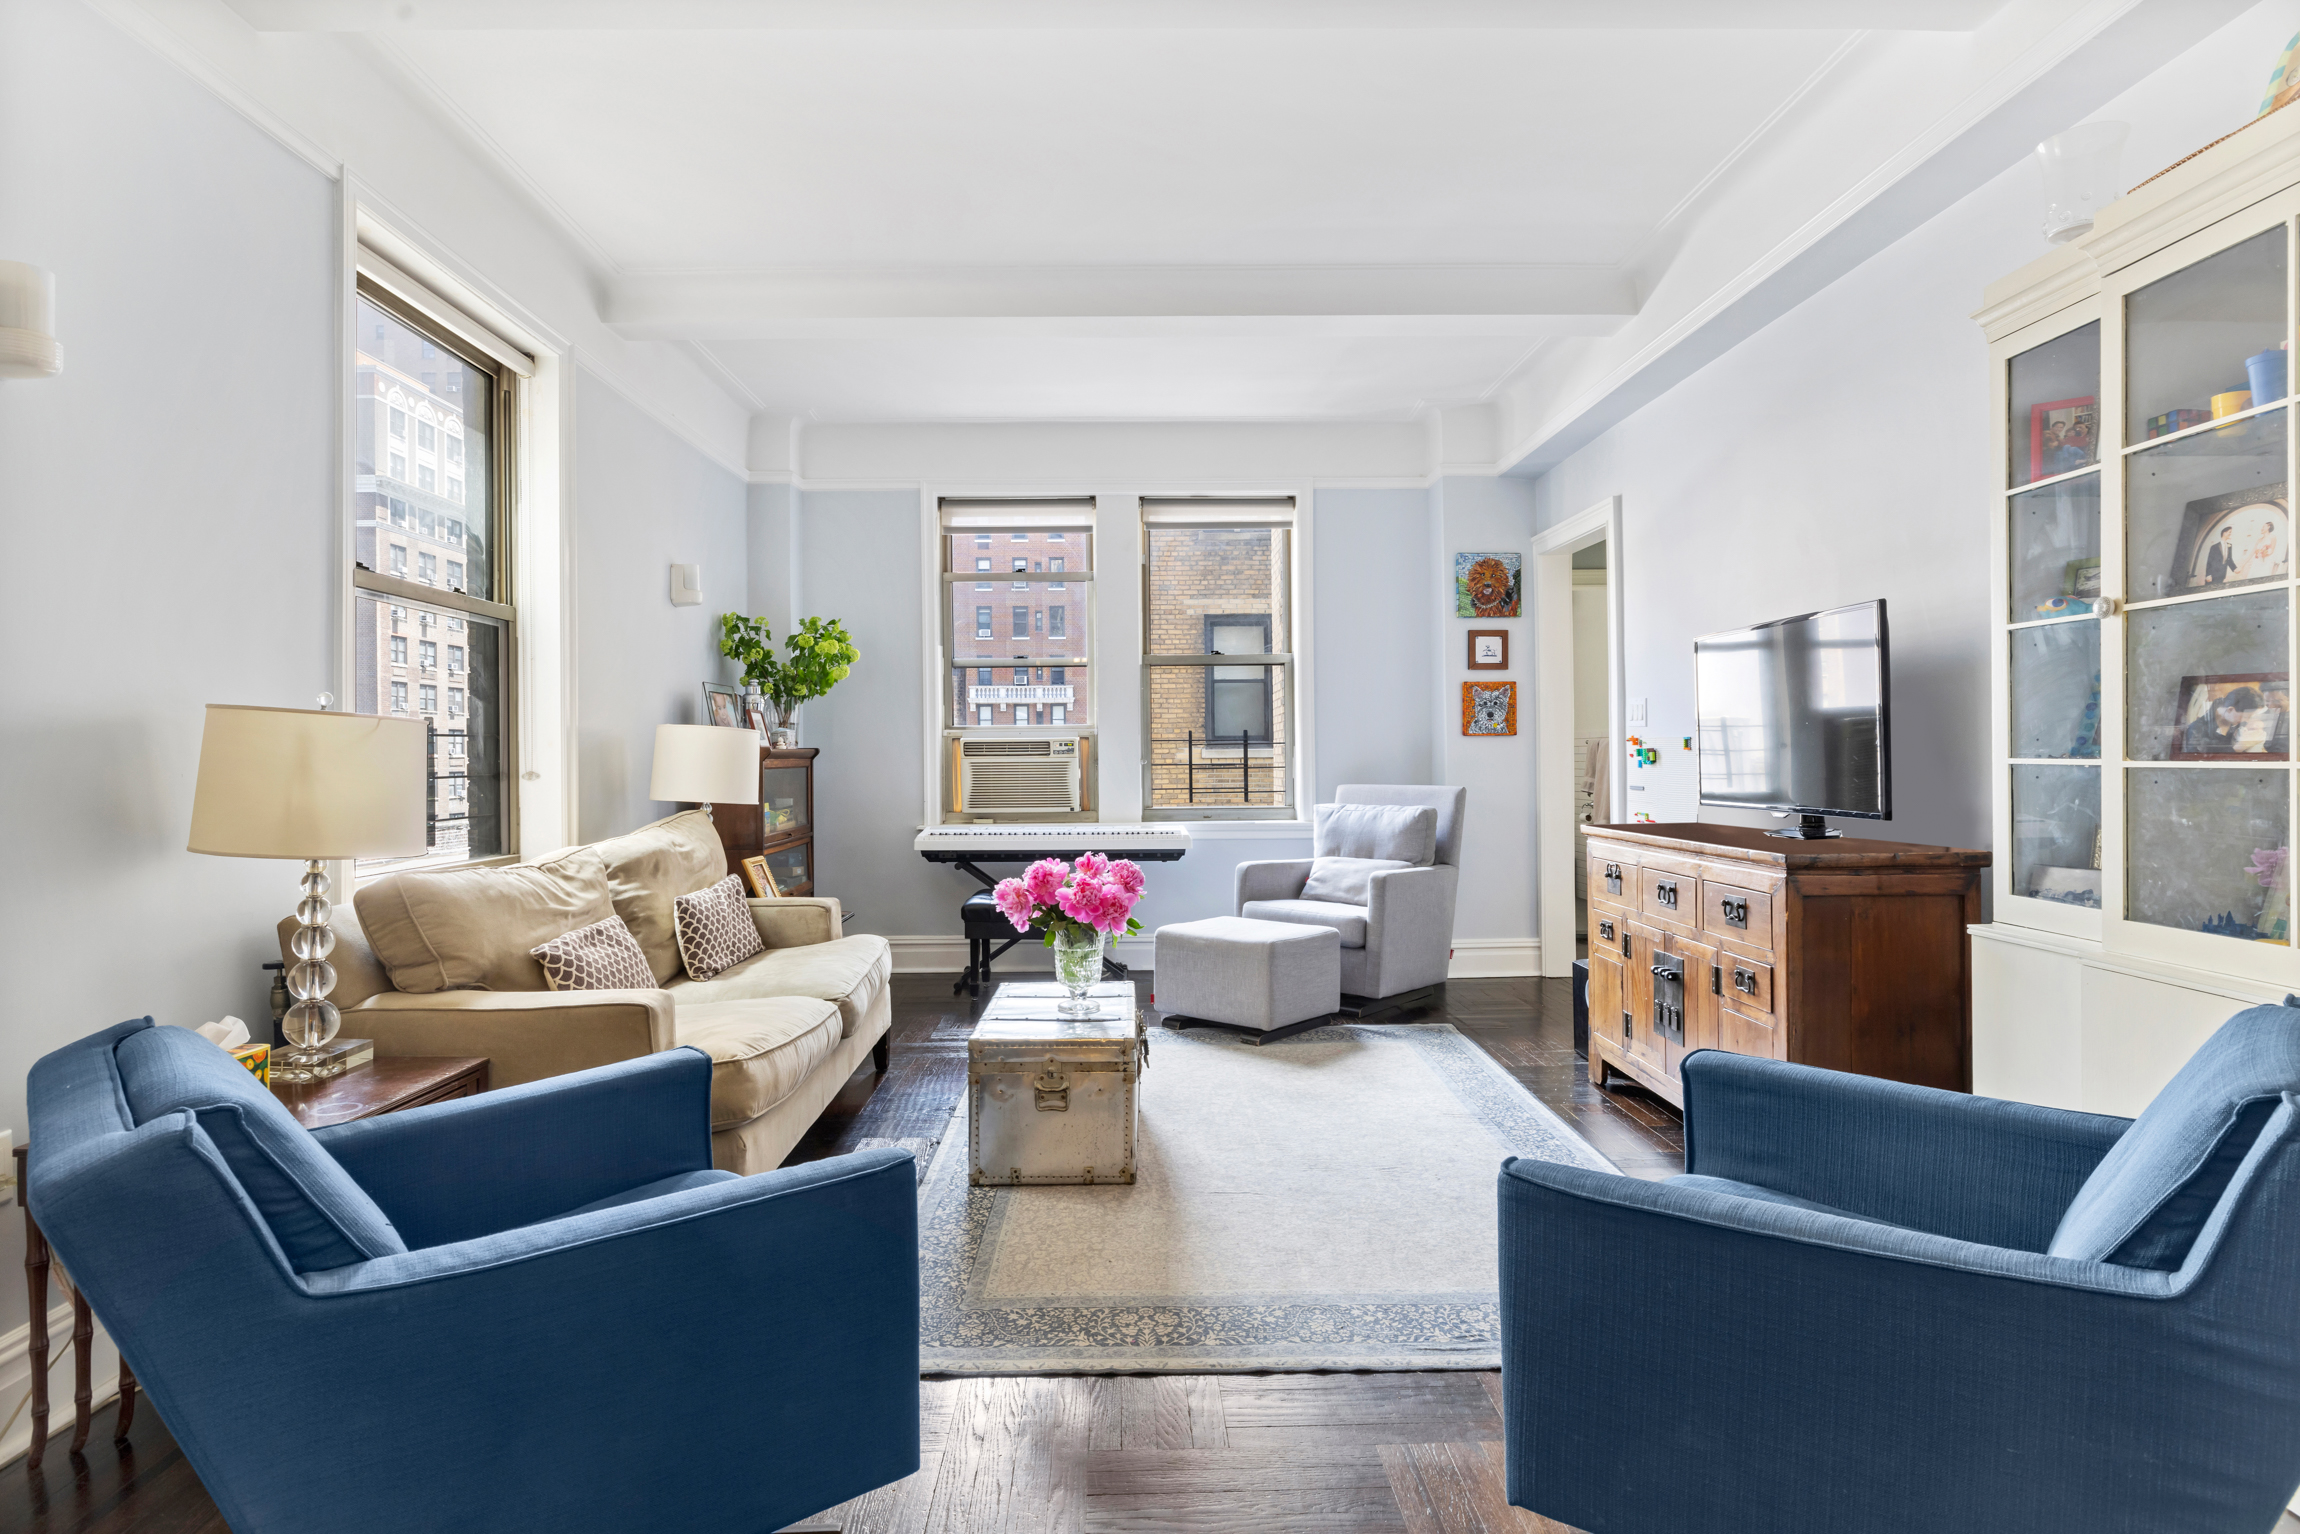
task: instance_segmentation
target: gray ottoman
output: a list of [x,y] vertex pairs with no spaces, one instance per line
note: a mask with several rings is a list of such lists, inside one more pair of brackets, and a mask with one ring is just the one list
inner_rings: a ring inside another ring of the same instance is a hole
[[1200,1021],[1257,1036],[1258,1043],[1327,1023],[1340,1004],[1340,934],[1333,928],[1226,916],[1159,927],[1154,935],[1154,1003],[1176,1027]]

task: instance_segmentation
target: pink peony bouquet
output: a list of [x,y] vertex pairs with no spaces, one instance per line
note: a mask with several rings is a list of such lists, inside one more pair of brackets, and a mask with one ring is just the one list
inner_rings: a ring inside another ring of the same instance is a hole
[[1137,864],[1088,852],[1071,865],[1058,859],[1043,859],[1030,866],[1022,875],[998,882],[993,900],[1019,933],[1044,925],[1050,945],[1056,932],[1066,930],[1080,940],[1094,933],[1136,935],[1142,927],[1132,914],[1142,895],[1146,881]]

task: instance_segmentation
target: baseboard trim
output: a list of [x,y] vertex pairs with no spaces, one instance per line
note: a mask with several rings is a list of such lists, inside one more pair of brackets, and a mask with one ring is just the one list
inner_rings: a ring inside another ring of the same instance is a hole
[[1541,975],[1541,942],[1537,939],[1457,939],[1452,944],[1453,951],[1447,973],[1449,979],[1522,977]]
[[[24,1458],[31,1439],[30,1405],[31,1367],[29,1353],[29,1323],[0,1335],[0,1421],[6,1424],[0,1435],[0,1465],[12,1464]],[[48,1378],[50,1404],[49,1443],[69,1439],[73,1421],[72,1308],[68,1300],[52,1309],[48,1318],[50,1345]],[[95,1324],[91,1352],[92,1409],[112,1399],[118,1392],[119,1358],[117,1350],[100,1323]]]

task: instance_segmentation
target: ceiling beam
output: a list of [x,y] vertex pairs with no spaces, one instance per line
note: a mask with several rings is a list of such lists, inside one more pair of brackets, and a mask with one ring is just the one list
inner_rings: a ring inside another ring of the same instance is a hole
[[250,26],[269,32],[351,32],[413,30],[926,30],[1333,30],[1526,29],[1743,31],[1800,29],[1968,32],[1980,26],[2005,0],[225,0]]
[[952,266],[929,268],[785,268],[735,272],[625,273],[608,280],[602,318],[632,339],[705,341],[889,336],[1014,335],[1097,337],[1160,335],[1552,336],[1609,334],[1637,312],[1628,275],[1610,267],[1544,266],[1305,267],[1297,266]]

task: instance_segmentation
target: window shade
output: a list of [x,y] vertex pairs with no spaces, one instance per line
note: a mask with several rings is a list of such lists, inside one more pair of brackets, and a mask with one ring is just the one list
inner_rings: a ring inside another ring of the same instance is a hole
[[976,529],[1092,529],[1096,502],[1090,498],[1026,500],[974,500],[946,498],[939,502],[941,525],[947,530]]
[[521,378],[533,378],[536,364],[526,353],[378,253],[363,245],[356,250],[356,270],[391,296]]
[[1192,498],[1144,498],[1141,503],[1142,520],[1148,526],[1257,527],[1290,527],[1295,519],[1295,500],[1291,497],[1240,499]]

